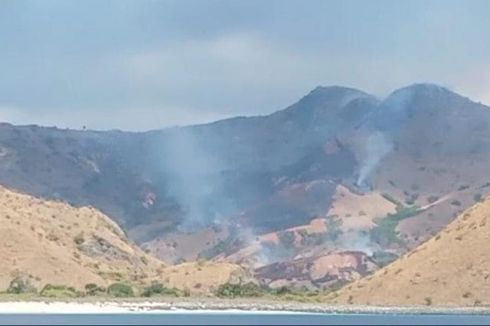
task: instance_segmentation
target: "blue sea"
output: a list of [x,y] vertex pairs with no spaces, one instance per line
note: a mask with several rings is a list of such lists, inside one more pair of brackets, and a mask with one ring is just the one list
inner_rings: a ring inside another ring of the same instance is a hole
[[300,313],[296,314],[278,313],[265,314],[261,313],[235,313],[231,314],[226,312],[216,313],[167,313],[163,312],[152,313],[97,314],[0,314],[0,325],[24,325],[28,324],[47,325],[157,325],[287,325],[379,325],[399,324],[408,325],[490,325],[490,315],[470,315],[404,314],[397,315],[391,314],[344,314]]

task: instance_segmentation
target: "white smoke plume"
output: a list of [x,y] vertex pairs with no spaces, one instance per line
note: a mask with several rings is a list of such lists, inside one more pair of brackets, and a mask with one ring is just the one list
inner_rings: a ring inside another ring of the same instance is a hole
[[371,174],[376,167],[383,158],[392,150],[393,146],[392,142],[390,140],[386,135],[379,131],[375,131],[366,138],[365,147],[366,154],[365,158],[361,161],[361,165],[357,182],[356,181],[357,186],[361,187],[365,187],[368,179]]

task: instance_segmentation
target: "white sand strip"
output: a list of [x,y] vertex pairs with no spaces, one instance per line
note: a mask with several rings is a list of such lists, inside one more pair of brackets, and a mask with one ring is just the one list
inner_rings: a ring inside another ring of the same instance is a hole
[[187,309],[180,307],[173,307],[172,304],[166,304],[150,302],[136,303],[106,302],[95,303],[59,302],[29,302],[0,302],[0,314],[36,314],[40,313],[55,314],[97,314],[130,313],[167,313],[171,314],[176,313],[197,314],[201,313],[220,314],[226,313],[227,314],[234,313],[241,314],[245,313],[276,314],[280,313],[297,314],[301,312],[273,310],[262,311],[241,309],[204,309]]

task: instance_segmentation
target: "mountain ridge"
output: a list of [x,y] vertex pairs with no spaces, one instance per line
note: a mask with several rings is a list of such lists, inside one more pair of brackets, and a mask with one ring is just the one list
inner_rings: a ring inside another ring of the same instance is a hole
[[[380,267],[388,260],[405,253],[438,232],[464,209],[472,205],[476,197],[489,195],[486,177],[490,172],[487,163],[490,159],[490,112],[483,106],[435,86],[422,85],[398,91],[415,94],[408,104],[398,107],[358,90],[340,87],[317,88],[287,108],[265,116],[222,120],[214,123],[136,133],[116,132],[75,131],[25,126],[0,125],[0,184],[42,198],[63,200],[75,206],[93,205],[115,220],[128,234],[130,238],[170,263],[206,257],[212,259],[232,257],[258,268],[254,260],[294,266],[323,257],[352,257],[342,252],[360,248]],[[359,243],[354,249],[348,244],[353,235],[358,235]],[[380,209],[372,209],[367,199],[375,200]],[[248,247],[253,253],[244,252]]]

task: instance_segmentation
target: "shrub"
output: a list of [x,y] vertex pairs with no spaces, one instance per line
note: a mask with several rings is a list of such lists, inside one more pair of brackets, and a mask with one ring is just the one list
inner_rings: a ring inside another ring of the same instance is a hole
[[390,252],[384,251],[375,251],[372,256],[372,258],[376,264],[382,267],[387,265],[399,258],[396,254]]
[[291,294],[292,292],[293,291],[289,288],[285,286],[279,288],[274,291],[276,295],[282,295]]
[[107,290],[103,287],[101,287],[94,283],[90,283],[85,285],[85,291],[86,295],[93,296],[101,295],[105,293],[106,291]]
[[110,296],[117,297],[130,297],[134,296],[133,288],[129,285],[124,283],[113,283],[108,287],[107,292]]
[[431,204],[437,201],[440,198],[437,196],[432,195],[428,197],[427,200],[430,204]]
[[250,282],[243,284],[239,283],[239,284],[226,283],[219,286],[215,294],[219,297],[235,298],[236,297],[256,297],[264,295],[264,290],[258,285],[252,282]]
[[13,294],[30,293],[36,293],[37,289],[32,285],[28,279],[24,279],[20,277],[15,277],[10,283],[8,289],[7,288],[7,293]]
[[172,288],[168,288],[163,285],[163,284],[157,282],[153,282],[152,284],[144,289],[141,295],[144,297],[161,296],[179,296],[180,292],[176,289]]
[[400,204],[400,202],[395,199],[395,198],[390,195],[386,193],[384,193],[383,192],[382,197],[391,202],[397,206],[401,205]]
[[83,244],[85,240],[84,237],[83,233],[79,233],[81,234],[76,235],[73,240],[74,240],[75,244],[79,245]]
[[461,202],[458,200],[453,200],[451,203],[451,205],[456,206],[461,206]]
[[371,240],[381,245],[388,245],[391,243],[398,243],[399,245],[403,245],[403,241],[399,238],[395,231],[397,226],[399,222],[407,218],[414,216],[420,212],[419,208],[416,206],[404,207],[406,206],[398,206],[396,209],[396,213],[389,214],[385,217],[381,219],[379,218],[375,219],[376,226],[370,231],[370,236]]
[[63,285],[56,285],[48,284],[41,290],[40,295],[44,297],[53,297],[57,298],[62,297],[79,297],[83,294],[77,291],[72,287],[70,287]]

